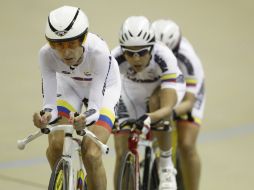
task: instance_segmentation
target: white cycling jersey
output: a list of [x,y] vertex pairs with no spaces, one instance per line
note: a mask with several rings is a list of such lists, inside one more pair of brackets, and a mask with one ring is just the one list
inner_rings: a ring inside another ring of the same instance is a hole
[[97,124],[105,127],[109,129],[113,126],[115,115],[114,108],[120,97],[121,83],[119,68],[117,62],[111,55],[106,43],[96,35],[91,33],[88,33],[85,43],[83,44],[84,52],[84,57],[81,63],[77,66],[68,66],[57,56],[55,50],[51,48],[48,44],[42,47],[39,53],[40,65],[43,82],[43,108],[48,108],[53,109],[52,113],[53,117],[52,120],[56,118],[57,114],[68,117],[70,111],[74,111],[81,112],[82,100],[88,99],[88,109],[92,108],[99,111]]
[[191,93],[195,95],[196,99],[196,101],[191,113],[181,116],[182,119],[189,120],[193,120],[193,118],[196,123],[200,124],[203,117],[204,108],[205,100],[204,77],[204,73],[202,65],[200,60],[189,41],[185,38],[183,37],[180,43],[180,45],[178,51],[174,53],[177,59],[179,67],[184,75],[186,83],[186,91]]
[[172,88],[176,90],[178,104],[182,99],[185,92],[185,85],[184,78],[180,70],[177,65],[177,61],[171,50],[170,50],[164,45],[159,42],[155,44],[151,53],[152,56],[150,61],[146,68],[140,72],[136,72],[132,69],[130,64],[125,60],[123,53],[120,46],[119,46],[112,50],[112,54],[118,62],[120,70],[122,77],[122,85],[121,98],[118,107],[118,117],[120,123],[125,120],[129,118],[136,119],[141,116],[147,112],[147,102],[149,98],[152,94],[155,89],[160,85],[162,89],[165,88]]

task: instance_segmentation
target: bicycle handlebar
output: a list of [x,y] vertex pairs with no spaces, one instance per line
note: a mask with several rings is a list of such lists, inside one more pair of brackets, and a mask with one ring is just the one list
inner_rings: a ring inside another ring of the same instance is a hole
[[[21,150],[23,150],[27,144],[44,134],[50,134],[51,132],[63,130],[66,134],[67,133],[73,134],[74,130],[73,125],[55,125],[57,126],[52,126],[44,128],[34,133],[23,139],[17,141],[17,147]],[[109,147],[101,142],[96,136],[94,133],[85,128],[86,129],[80,130],[82,131],[77,131],[77,134],[81,136],[86,136],[90,138],[95,143],[99,146],[103,154],[108,154],[109,150]]]

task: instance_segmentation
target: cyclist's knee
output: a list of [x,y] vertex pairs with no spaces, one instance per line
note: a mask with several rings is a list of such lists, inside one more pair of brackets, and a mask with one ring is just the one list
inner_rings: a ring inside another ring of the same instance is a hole
[[60,153],[59,152],[61,153],[63,148],[63,141],[64,139],[63,134],[59,133],[58,134],[54,134],[49,137],[49,144],[48,151],[56,153]]
[[187,141],[181,140],[183,141],[178,141],[178,146],[180,153],[187,155],[190,155],[194,153],[196,149],[195,144],[193,144]]
[[116,146],[115,149],[116,157],[118,158],[123,157],[121,156],[125,153],[127,149],[122,146]]
[[97,145],[93,143],[89,143],[89,146],[88,143],[86,143],[86,147],[84,146],[80,147],[82,148],[82,152],[83,158],[85,161],[85,163],[91,164],[95,164],[99,162],[100,162],[102,155],[101,149]]
[[121,160],[122,157],[127,150],[128,149],[127,145],[128,147],[127,143],[127,139],[126,138],[126,142],[118,141],[115,142],[115,146],[116,160],[117,161]]

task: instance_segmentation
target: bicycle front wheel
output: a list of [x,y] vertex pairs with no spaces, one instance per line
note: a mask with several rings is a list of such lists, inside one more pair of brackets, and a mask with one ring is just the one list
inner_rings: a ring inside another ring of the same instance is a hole
[[138,175],[136,171],[137,165],[136,167],[137,162],[136,157],[134,154],[129,151],[127,152],[126,152],[122,159],[121,164],[120,172],[118,178],[117,190],[137,190],[139,184],[138,180],[140,178],[136,176]]
[[69,190],[69,173],[70,173],[69,169],[69,165],[64,159],[60,159],[55,166],[51,174],[50,181],[49,183],[48,190]]
[[160,183],[159,179],[158,168],[158,158],[155,158],[153,162],[151,175],[150,180],[151,178],[150,183],[150,190],[158,190],[159,186],[159,181]]

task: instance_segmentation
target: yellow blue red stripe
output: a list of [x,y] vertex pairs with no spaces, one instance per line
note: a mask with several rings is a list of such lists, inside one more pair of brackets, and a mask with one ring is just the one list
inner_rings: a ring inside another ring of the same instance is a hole
[[70,104],[66,101],[64,100],[59,100],[61,99],[57,100],[57,103],[58,115],[61,116],[68,118],[69,118],[70,111],[71,112],[76,112],[76,109]]
[[109,130],[110,131],[111,131],[115,120],[115,116],[113,112],[112,114],[112,111],[106,108],[102,108],[101,110],[100,108],[100,115],[98,121],[97,120],[96,125],[102,126],[103,127]]
[[173,73],[169,74],[165,74],[161,76],[162,83],[163,82],[176,82],[177,74],[176,73]]
[[186,78],[185,82],[186,80],[186,86],[196,86],[197,84],[197,80],[195,79],[190,79]]

